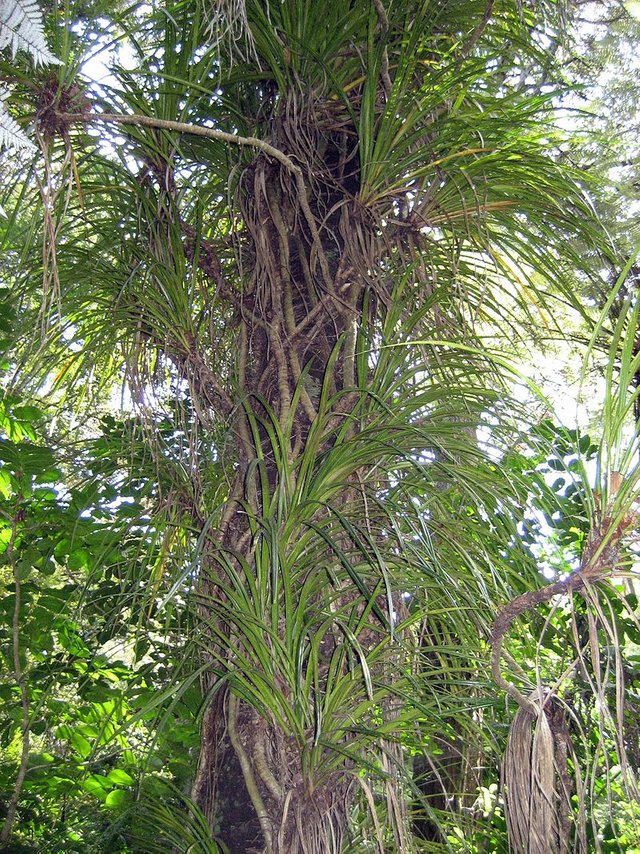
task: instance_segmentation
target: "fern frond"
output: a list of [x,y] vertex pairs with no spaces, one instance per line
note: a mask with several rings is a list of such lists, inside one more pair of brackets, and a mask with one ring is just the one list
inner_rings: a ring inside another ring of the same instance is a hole
[[0,148],[6,148],[16,150],[22,150],[35,151],[35,144],[29,139],[15,120],[9,115],[4,104],[8,91],[0,89]]
[[35,64],[51,64],[60,62],[50,51],[45,39],[43,21],[41,12],[35,0],[0,0],[0,50],[10,46],[14,59],[18,50],[23,50],[30,54]]

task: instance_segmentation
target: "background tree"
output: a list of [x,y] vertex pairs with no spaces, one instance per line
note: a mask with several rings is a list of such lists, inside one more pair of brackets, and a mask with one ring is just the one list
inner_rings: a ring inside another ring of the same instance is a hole
[[[609,475],[633,471],[632,452],[609,453],[624,444],[629,382],[609,372],[611,424],[600,454],[600,491],[594,493],[586,468],[553,490],[536,467],[566,470],[585,437],[548,426],[531,433],[526,412],[508,397],[514,374],[508,363],[560,334],[566,314],[587,315],[576,294],[590,273],[571,245],[608,253],[578,179],[554,157],[553,66],[542,45],[561,36],[551,6],[531,9],[507,2],[248,2],[243,5],[190,2],[69,8],[65,20],[49,22],[60,69],[21,76],[8,64],[15,86],[11,107],[15,122],[35,121],[46,165],[17,170],[4,196],[8,342],[17,343],[7,364],[5,557],[14,591],[8,693],[21,696],[22,719],[7,722],[7,754],[19,748],[25,793],[42,803],[37,767],[65,768],[75,816],[83,809],[77,786],[120,813],[109,829],[94,825],[76,844],[155,850],[199,844],[202,850],[271,851],[409,850],[434,846],[499,845],[502,808],[481,769],[502,745],[503,700],[488,679],[492,647],[495,678],[521,705],[509,751],[535,757],[525,780],[510,778],[509,824],[514,845],[542,851],[584,846],[600,831],[594,791],[589,831],[584,786],[568,777],[585,759],[595,780],[613,751],[625,756],[619,718],[601,716],[597,757],[571,747],[567,715],[592,712],[541,686],[547,674],[586,672],[583,647],[609,626],[596,599],[587,601],[588,639],[574,632],[577,661],[570,665],[552,648],[538,667],[537,698],[530,699],[524,666],[541,660],[535,625],[515,647],[518,688],[503,679],[500,651],[512,621],[559,593],[566,597],[565,625],[576,625],[568,601],[625,562],[624,539],[633,525],[634,478],[615,490]],[[23,466],[39,433],[15,434],[24,396],[47,393],[60,473]],[[544,534],[522,536],[524,521],[537,528],[541,512],[567,539],[563,565],[578,572],[544,590],[536,554]],[[625,304],[614,329],[598,324],[586,356],[613,339],[610,364],[633,367],[634,306]],[[119,377],[134,415],[117,420],[106,413]],[[41,500],[51,500],[50,530],[37,554],[27,552],[41,523]],[[99,82],[82,82],[90,44],[109,74]],[[54,572],[25,590],[21,559]],[[29,763],[30,733],[51,739],[47,756]],[[104,699],[87,690],[112,678],[117,687]],[[551,802],[536,793],[542,779],[559,788]],[[29,626],[50,626],[43,652]],[[37,481],[67,483],[47,499]],[[633,788],[633,770],[623,763],[622,794]],[[150,775],[148,764],[168,758],[167,772]],[[192,756],[195,717],[200,725],[199,757]],[[162,778],[179,784],[167,794],[156,789]],[[23,602],[43,607],[30,623]],[[50,672],[42,693],[41,657]],[[170,741],[183,725],[184,747]],[[10,789],[18,809],[22,783]]]

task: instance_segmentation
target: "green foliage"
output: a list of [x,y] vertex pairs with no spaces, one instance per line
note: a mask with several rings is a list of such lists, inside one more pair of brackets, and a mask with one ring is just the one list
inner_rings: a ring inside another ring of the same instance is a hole
[[[631,262],[603,300],[599,266],[618,263],[583,190],[587,177],[559,162],[564,139],[553,118],[560,74],[541,45],[561,40],[561,23],[551,6],[506,2],[247,2],[216,6],[197,2],[67,4],[65,15],[50,21],[64,68],[48,79],[18,80],[14,109],[37,123],[47,161],[16,166],[3,190],[0,346],[5,354],[0,444],[1,653],[0,782],[15,850],[215,852],[263,844],[268,851],[507,851],[507,809],[499,766],[514,713],[490,675],[500,619],[511,697],[535,694],[556,738],[558,770],[570,804],[557,823],[575,849],[633,850],[636,811],[638,610],[636,585],[638,321]],[[595,369],[604,376],[602,417],[587,433],[513,398],[526,382],[516,366],[573,337],[584,340],[586,391]],[[110,74],[92,83],[86,57],[94,50]],[[560,584],[553,600],[544,599],[545,583]]]
[[[13,615],[19,583],[18,642],[29,707],[30,745],[26,777],[21,796],[18,827],[11,850],[126,851],[133,806],[156,780],[183,784],[190,774],[189,755],[197,744],[196,718],[201,696],[192,679],[178,690],[171,685],[170,661],[179,654],[179,621],[165,614],[147,613],[148,601],[137,601],[140,573],[154,558],[153,536],[148,520],[140,519],[142,506],[131,503],[144,487],[114,489],[107,481],[76,482],[79,468],[64,476],[53,449],[44,444],[41,429],[46,413],[6,397],[2,403],[2,490],[0,538],[3,544],[2,648],[3,652],[0,785],[8,803],[23,739],[20,714],[20,692],[11,658]],[[12,581],[7,550],[12,520],[18,529],[11,556],[17,579]],[[99,457],[94,443],[88,460]],[[165,725],[156,728],[161,708]],[[116,431],[116,422],[110,419],[111,438]],[[144,618],[144,632],[135,628]]]

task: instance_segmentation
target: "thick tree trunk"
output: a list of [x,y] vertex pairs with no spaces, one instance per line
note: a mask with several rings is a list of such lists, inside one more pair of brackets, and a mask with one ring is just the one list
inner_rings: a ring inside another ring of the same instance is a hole
[[[301,198],[300,186],[283,166],[260,154],[240,179],[239,206],[245,228],[239,238],[237,250],[247,278],[237,308],[238,349],[237,376],[239,395],[236,424],[238,471],[229,504],[209,548],[206,576],[200,579],[204,620],[217,623],[215,661],[221,661],[220,636],[228,637],[227,665],[232,670],[237,635],[232,625],[210,603],[221,595],[217,587],[227,573],[220,552],[237,567],[251,567],[255,559],[249,515],[262,516],[265,484],[251,475],[260,458],[269,493],[275,493],[284,465],[292,479],[317,413],[323,383],[334,393],[341,391],[355,399],[355,338],[367,282],[363,270],[373,259],[362,259],[362,270],[355,269],[345,236],[364,232],[362,224],[355,221],[355,193],[358,185],[357,160],[350,135],[288,125],[286,119],[274,124],[274,143],[289,154],[289,139],[315,140],[316,150],[308,150],[303,169],[308,197]],[[215,693],[204,718],[199,768],[193,791],[195,799],[232,852],[264,851],[273,854],[340,851],[357,782],[344,769],[318,781],[305,765],[308,745],[300,743],[277,722],[226,687]],[[270,419],[288,439],[286,448],[274,447]],[[207,680],[206,690],[215,692],[217,672]],[[337,411],[333,417],[336,428],[343,416]],[[349,399],[343,398],[341,412],[347,412]],[[287,684],[285,673],[274,691]],[[327,444],[316,449],[319,454],[327,450]],[[324,374],[333,363],[330,377]]]

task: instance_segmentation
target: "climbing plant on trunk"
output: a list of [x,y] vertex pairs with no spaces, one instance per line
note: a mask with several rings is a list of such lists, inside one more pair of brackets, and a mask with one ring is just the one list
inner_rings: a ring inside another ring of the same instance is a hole
[[[437,756],[448,754],[446,774],[474,793],[480,781],[473,770],[488,740],[466,705],[482,691],[476,657],[485,656],[498,607],[538,583],[536,563],[517,532],[529,497],[527,479],[499,461],[510,443],[524,441],[506,394],[507,356],[516,356],[538,322],[557,331],[551,314],[556,297],[580,314],[571,239],[591,240],[592,214],[575,177],[551,156],[551,103],[547,94],[527,95],[526,75],[549,75],[542,31],[554,26],[550,10],[508,2],[315,0],[210,4],[194,1],[128,7],[92,22],[79,11],[60,38],[66,64],[57,74],[20,82],[17,121],[32,107],[47,163],[32,228],[44,238],[44,254],[29,252],[23,269],[43,274],[44,298],[23,304],[24,323],[40,318],[38,341],[25,350],[21,370],[73,395],[94,376],[97,395],[122,368],[158,475],[150,513],[159,529],[179,529],[190,542],[191,558],[171,561],[173,536],[165,536],[168,579],[151,589],[150,608],[159,610],[188,591],[197,615],[190,649],[202,682],[201,743],[190,799],[231,851],[328,852],[371,842],[381,850],[411,850],[420,823],[437,836],[437,816],[411,775],[411,752],[428,756],[428,785],[441,778]],[[112,76],[94,86],[81,75],[80,42],[91,36],[103,43]],[[177,445],[155,434],[158,412],[175,419]],[[10,234],[28,225],[17,213]]]

